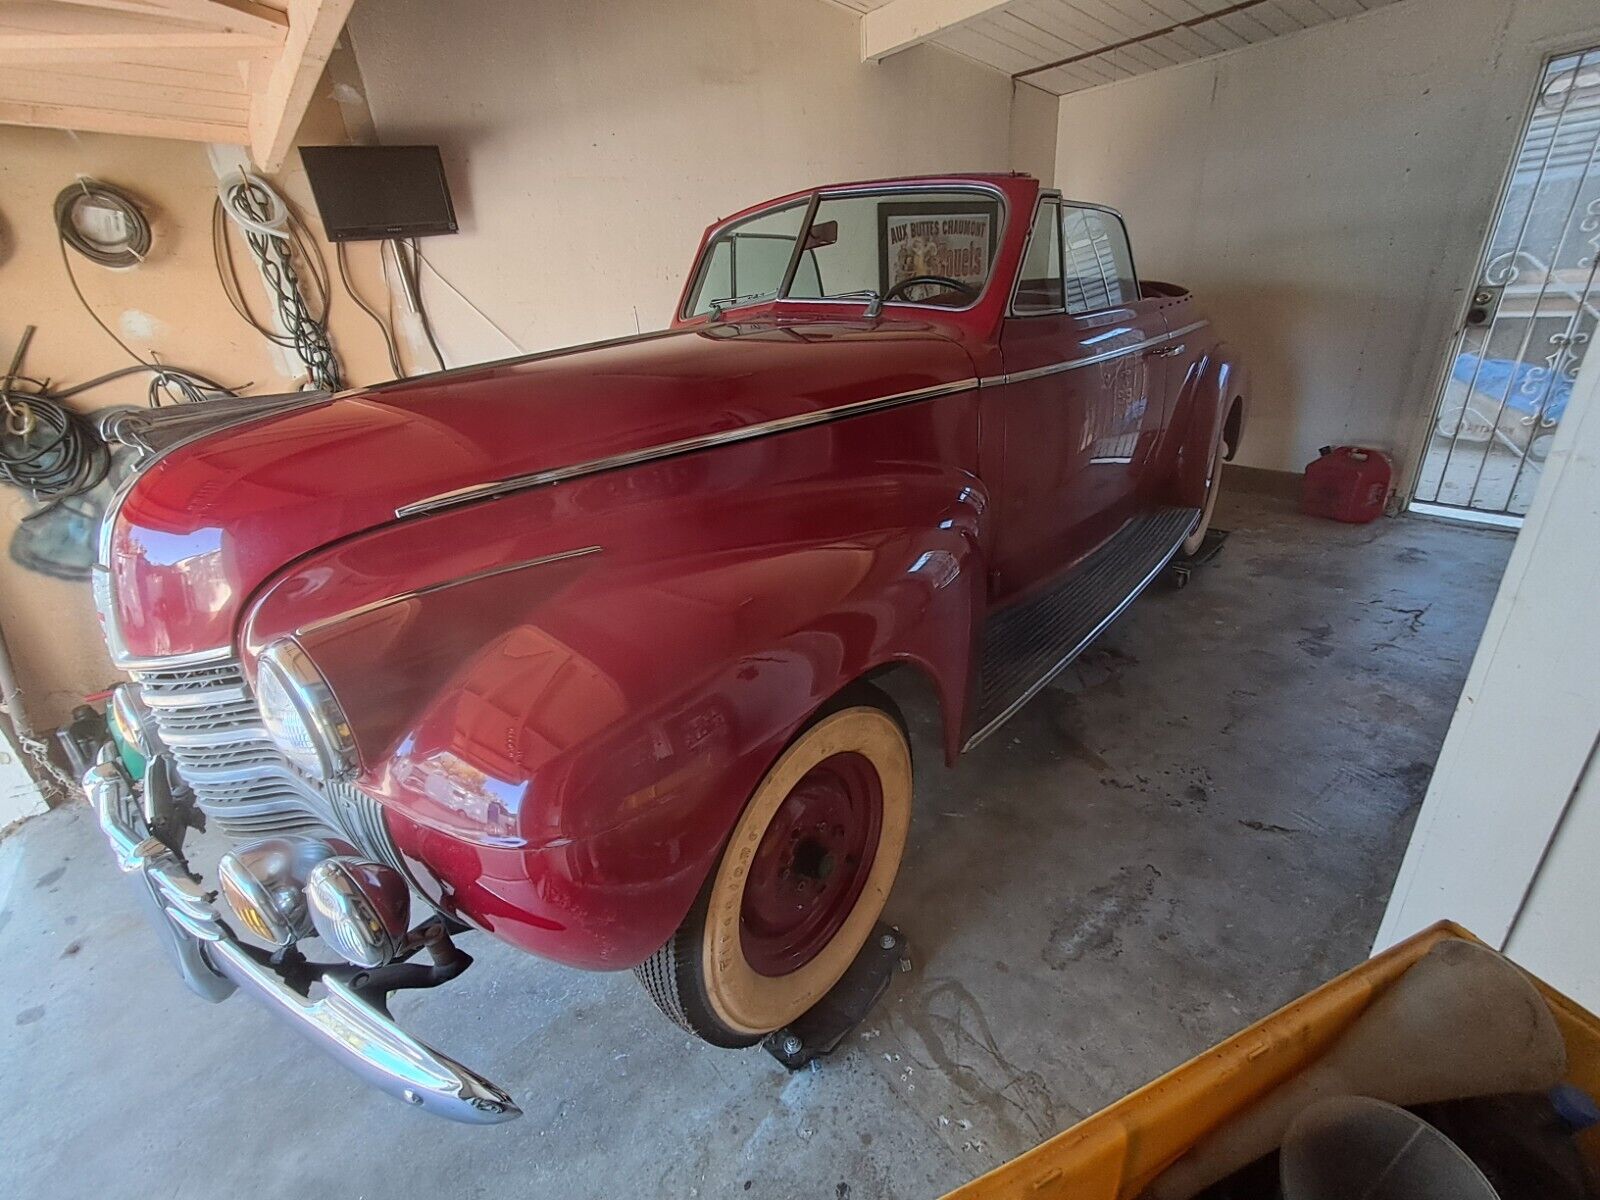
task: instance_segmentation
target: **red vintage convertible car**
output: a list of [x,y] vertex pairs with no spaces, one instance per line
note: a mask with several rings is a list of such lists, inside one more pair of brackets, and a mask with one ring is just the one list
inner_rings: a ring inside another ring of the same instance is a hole
[[[111,705],[122,747],[108,747],[85,781],[103,826],[188,983],[211,1000],[243,987],[380,1087],[441,1116],[486,1123],[518,1114],[506,1092],[400,1030],[384,1004],[395,989],[443,983],[470,962],[452,939],[470,928],[581,969],[632,969],[669,1018],[718,1046],[747,1045],[796,1018],[832,987],[862,946],[895,880],[912,811],[910,750],[900,714],[872,680],[894,668],[930,683],[952,764],[1024,704],[1207,527],[1221,463],[1239,444],[1246,388],[1242,371],[1182,287],[1140,279],[1118,214],[1062,198],[1022,175],[895,179],[809,190],[753,207],[708,229],[670,329],[340,394],[222,402],[124,423],[146,457],[107,513],[95,589],[113,659],[132,676]],[[206,826],[232,840],[209,885],[185,853],[185,831]],[[135,751],[147,765],[138,785],[125,765]]]

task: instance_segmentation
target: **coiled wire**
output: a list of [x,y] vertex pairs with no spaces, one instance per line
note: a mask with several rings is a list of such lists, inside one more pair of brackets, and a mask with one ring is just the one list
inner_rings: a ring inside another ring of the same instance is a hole
[[[341,370],[326,327],[331,292],[326,264],[297,216],[267,181],[243,172],[234,172],[220,180],[213,216],[213,242],[219,278],[234,310],[263,337],[296,353],[316,387],[337,391],[343,386]],[[241,289],[228,244],[227,229],[230,223],[239,227],[272,295],[281,330],[272,328],[251,312]],[[302,277],[295,264],[296,258],[307,267],[309,288],[302,288]]]
[[[148,255],[152,245],[151,227],[141,208],[132,197],[114,186],[80,176],[76,182],[67,186],[57,195],[54,206],[54,218],[61,242],[92,262],[104,267],[122,269],[139,265]],[[103,243],[86,234],[78,218],[79,210],[86,207],[109,209],[120,214],[126,233],[119,243]]]
[[111,463],[110,451],[90,419],[48,394],[42,382],[16,378],[0,395],[0,480],[29,492],[36,501],[59,500],[89,492],[105,478]]

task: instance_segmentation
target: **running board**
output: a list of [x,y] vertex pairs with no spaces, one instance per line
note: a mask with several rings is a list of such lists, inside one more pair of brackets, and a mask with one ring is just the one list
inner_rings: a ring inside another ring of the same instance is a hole
[[975,731],[962,750],[972,750],[1041,690],[1115,620],[1172,560],[1200,514],[1196,508],[1166,508],[1131,520],[1052,589],[990,617],[983,632]]

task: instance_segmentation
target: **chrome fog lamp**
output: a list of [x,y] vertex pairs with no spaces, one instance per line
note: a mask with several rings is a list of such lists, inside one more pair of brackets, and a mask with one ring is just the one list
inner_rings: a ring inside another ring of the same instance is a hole
[[159,733],[150,710],[143,700],[137,685],[122,682],[113,689],[107,709],[107,716],[121,741],[147,760],[153,757],[159,746]]
[[326,780],[347,776],[357,771],[359,763],[352,730],[333,692],[303,649],[293,641],[285,638],[270,645],[259,658],[256,692],[258,706],[267,734],[291,761],[315,777]]
[[304,892],[316,932],[331,949],[356,966],[375,968],[392,960],[402,951],[409,929],[409,889],[400,874],[388,866],[348,856],[329,858],[312,869]]
[[224,854],[217,867],[221,890],[235,915],[254,935],[280,949],[314,932],[306,900],[305,887],[314,868],[349,847],[302,835],[282,835],[243,844]]

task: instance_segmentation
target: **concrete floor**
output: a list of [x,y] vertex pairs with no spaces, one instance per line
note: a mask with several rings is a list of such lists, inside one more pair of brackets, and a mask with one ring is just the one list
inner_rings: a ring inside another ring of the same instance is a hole
[[935,1197],[1063,1128],[1365,957],[1510,546],[1509,536],[1409,518],[1356,528],[1307,521],[1277,500],[1230,494],[1217,521],[1235,531],[1222,555],[1181,592],[1151,592],[1079,664],[952,773],[939,764],[931,710],[907,696],[918,751],[919,808],[889,916],[908,932],[915,960],[870,1020],[821,1068],[790,1076],[761,1051],[714,1051],[667,1026],[629,975],[583,975],[470,938],[479,965],[439,993],[402,995],[394,1008],[408,1026],[505,1085],[526,1107],[522,1121],[477,1131],[433,1121],[365,1089],[245,1000],[209,1008],[184,991],[157,951],[82,804],[52,812],[0,845],[0,1195],[187,1197],[615,1197]]

